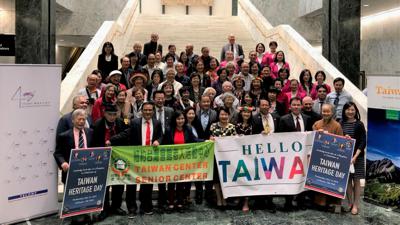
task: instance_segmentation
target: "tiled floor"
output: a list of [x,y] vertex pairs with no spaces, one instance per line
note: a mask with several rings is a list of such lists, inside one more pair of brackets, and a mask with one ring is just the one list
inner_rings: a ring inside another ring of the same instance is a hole
[[[275,215],[263,210],[255,210],[245,213],[239,210],[228,210],[222,211],[201,205],[192,205],[189,210],[183,213],[162,214],[156,213],[150,216],[139,215],[132,219],[127,217],[115,216],[109,217],[105,220],[94,224],[101,225],[181,225],[265,225],[348,225],[376,224],[387,225],[395,225],[400,224],[400,213],[392,212],[383,208],[364,202],[362,210],[358,216],[353,216],[348,213],[336,214],[311,210],[299,211],[287,213],[278,210]],[[69,224],[68,220],[62,221],[55,215],[46,217],[29,221],[33,225],[50,225]],[[25,225],[25,222],[18,225]]]

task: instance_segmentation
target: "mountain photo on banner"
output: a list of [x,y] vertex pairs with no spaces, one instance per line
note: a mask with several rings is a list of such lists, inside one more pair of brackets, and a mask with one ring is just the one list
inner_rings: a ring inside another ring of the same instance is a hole
[[400,135],[400,111],[380,109],[368,108],[368,139],[366,171],[366,182],[365,195],[366,199],[378,204],[385,205],[398,210],[400,209],[400,149],[399,145]]

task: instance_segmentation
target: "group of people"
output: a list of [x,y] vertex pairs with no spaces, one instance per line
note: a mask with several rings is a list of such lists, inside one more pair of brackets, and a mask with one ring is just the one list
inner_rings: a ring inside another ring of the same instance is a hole
[[[202,47],[200,56],[194,53],[194,46],[189,43],[181,53],[177,55],[175,45],[169,45],[167,54],[163,55],[163,49],[156,34],[151,34],[151,41],[145,44],[143,53],[141,43],[134,43],[133,52],[120,58],[120,69],[112,43],[106,42],[99,57],[97,70],[88,75],[86,87],[79,91],[73,101],[73,111],[65,115],[60,119],[57,131],[56,161],[63,172],[63,182],[69,166],[68,161],[71,148],[81,148],[102,146],[183,144],[212,140],[216,137],[259,134],[267,135],[279,132],[302,132],[316,130],[356,138],[356,146],[352,160],[355,170],[350,177],[347,193],[351,214],[358,214],[360,195],[360,180],[365,176],[364,153],[366,142],[366,132],[357,107],[352,101],[352,96],[344,90],[345,80],[337,77],[333,82],[333,89],[325,82],[326,76],[323,71],[316,71],[314,77],[309,69],[304,69],[297,79],[290,77],[290,67],[283,51],[279,51],[277,42],[271,40],[268,52],[263,43],[258,43],[246,60],[241,44],[237,44],[234,35],[229,35],[228,42],[221,50],[221,61],[210,55],[208,47]],[[104,210],[99,216],[100,220],[112,214],[121,215],[141,213],[153,214],[152,194],[153,184],[141,184],[139,194],[140,208],[136,202],[136,185],[126,185],[126,200],[127,212],[121,208],[124,186],[117,185],[111,187],[111,205],[108,186]],[[165,212],[182,211],[193,201],[190,197],[191,183],[158,184],[158,209]],[[202,204],[204,198],[210,204],[222,209],[228,205],[222,194],[217,168],[215,168],[213,181],[203,182],[194,182],[196,190],[194,200],[196,204]],[[314,193],[306,192],[296,196],[285,196],[284,210],[294,210],[294,201],[298,209],[305,209],[309,202],[324,208],[332,204],[341,204],[335,199]],[[250,198],[255,200],[255,206],[264,206],[272,212],[276,212],[272,196],[259,196]],[[239,205],[244,212],[249,211],[249,197],[233,201]]]

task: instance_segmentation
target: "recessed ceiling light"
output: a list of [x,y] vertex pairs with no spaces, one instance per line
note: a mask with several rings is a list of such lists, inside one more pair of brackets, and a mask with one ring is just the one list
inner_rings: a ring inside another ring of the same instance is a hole
[[366,7],[370,6],[367,4],[362,5],[365,7]]

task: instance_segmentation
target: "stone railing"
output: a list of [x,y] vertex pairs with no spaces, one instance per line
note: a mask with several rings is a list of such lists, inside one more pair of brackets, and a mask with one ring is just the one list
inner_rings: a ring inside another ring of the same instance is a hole
[[290,25],[282,25],[274,27],[268,22],[249,0],[239,0],[238,11],[238,15],[254,39],[258,42],[268,43],[273,40],[278,43],[278,49],[284,51],[286,60],[290,63],[291,73],[291,77],[298,78],[301,71],[306,68],[310,70],[313,74],[319,70],[323,70],[327,76],[327,83],[332,84],[332,81],[339,76],[345,80],[345,90],[353,95],[353,100],[357,105],[360,111],[361,117],[364,123],[367,124],[367,97],[337,69],[317,51],[297,32]]
[[139,0],[129,0],[120,15],[116,21],[105,21],[92,39],[84,51],[65,78],[61,83],[60,110],[61,114],[64,114],[68,112],[72,109],[72,99],[78,92],[82,88],[86,85],[86,81],[87,75],[91,73],[91,71],[97,68],[97,64],[98,56],[101,52],[104,42],[109,41],[113,43],[116,54],[122,55],[126,49],[128,42],[132,35],[133,26],[134,22],[139,14]]

